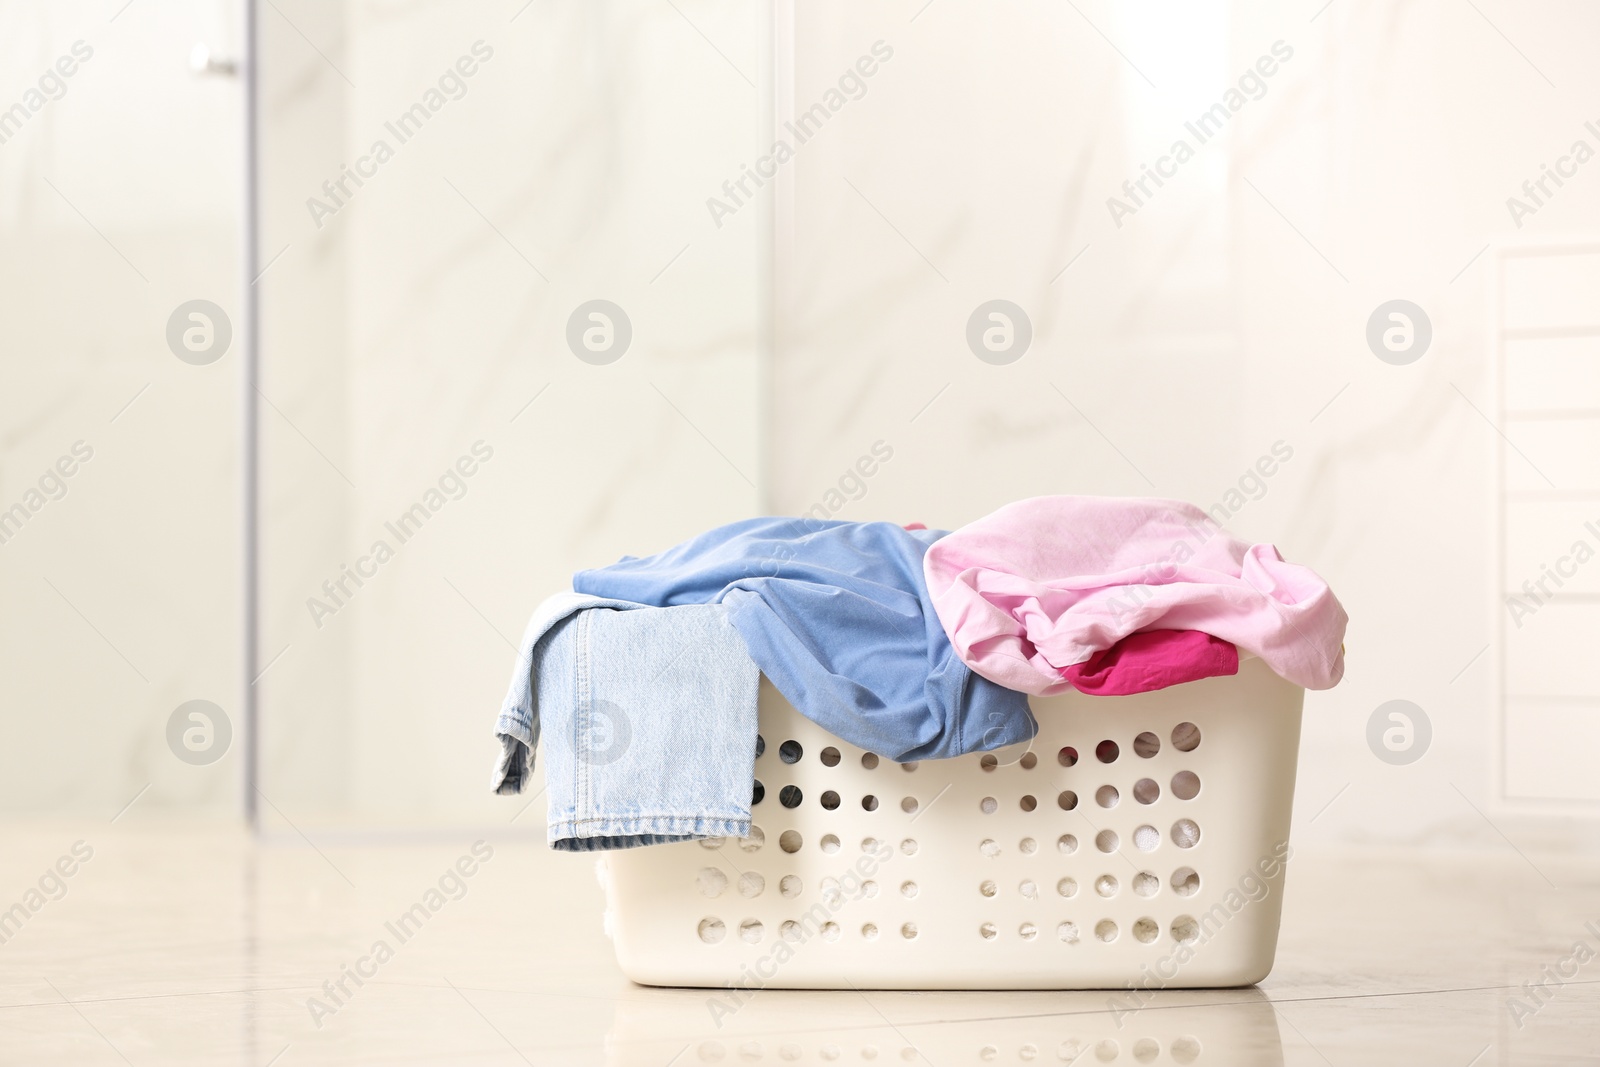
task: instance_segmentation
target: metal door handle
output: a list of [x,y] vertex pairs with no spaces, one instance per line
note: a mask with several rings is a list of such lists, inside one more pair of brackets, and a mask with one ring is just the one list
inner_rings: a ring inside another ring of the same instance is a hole
[[195,75],[204,76],[208,75],[231,77],[238,73],[238,64],[236,60],[215,55],[209,45],[202,43],[197,43],[190,52],[190,68]]

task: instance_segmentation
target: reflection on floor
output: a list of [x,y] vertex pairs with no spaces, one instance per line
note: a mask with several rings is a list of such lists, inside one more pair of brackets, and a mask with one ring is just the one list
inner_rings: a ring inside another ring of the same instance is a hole
[[[396,844],[252,843],[232,831],[123,824],[8,827],[0,855],[0,1063],[195,1064],[451,1063],[673,1065],[708,1063],[988,1063],[1445,1064],[1449,1065],[1600,1063],[1600,859],[1492,853],[1429,854],[1397,850],[1335,851],[1300,842],[1291,867],[1277,970],[1259,989],[1160,992],[1134,1012],[1107,992],[758,992],[730,1013],[710,991],[638,988],[620,977],[600,926],[601,902],[589,858],[553,855],[527,837]],[[413,910],[448,870],[468,869],[430,909]]]

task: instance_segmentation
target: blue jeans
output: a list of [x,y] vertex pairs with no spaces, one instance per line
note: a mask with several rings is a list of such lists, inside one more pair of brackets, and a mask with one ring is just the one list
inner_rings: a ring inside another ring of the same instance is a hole
[[523,637],[517,667],[495,727],[503,748],[492,783],[498,793],[523,793],[534,767],[534,750],[543,738],[550,846],[561,851],[595,851],[710,837],[748,837],[754,773],[759,672],[720,604],[658,608],[567,593],[549,599],[537,609]]

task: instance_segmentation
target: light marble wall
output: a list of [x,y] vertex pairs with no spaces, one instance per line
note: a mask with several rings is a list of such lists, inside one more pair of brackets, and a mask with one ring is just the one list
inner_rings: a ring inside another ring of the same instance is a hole
[[[321,5],[281,5],[318,48],[280,36],[275,48],[306,70],[303,89],[273,116],[295,174],[273,155],[269,250],[288,243],[283,269],[267,276],[279,313],[340,338],[302,350],[270,312],[265,360],[273,377],[285,373],[283,412],[327,458],[290,432],[278,432],[267,465],[284,505],[269,511],[271,604],[264,655],[289,649],[265,680],[265,792],[308,817],[411,825],[509,817],[508,801],[487,795],[492,725],[528,612],[578,568],[664,547],[707,525],[750,514],[757,506],[757,361],[764,342],[767,213],[756,207],[715,228],[703,200],[757,151],[768,112],[765,25],[747,4],[568,3],[530,5],[353,3],[315,28],[300,21]],[[630,348],[609,366],[582,362],[566,346],[567,319],[579,304],[598,297],[620,304],[633,324]],[[337,203],[320,189],[344,164],[372,173]],[[436,109],[418,131],[391,129],[412,106],[442,88]],[[389,527],[419,501],[436,510],[404,543]],[[358,564],[374,575],[333,600],[320,587]],[[428,495],[463,456],[475,473]],[[305,119],[330,138],[306,152]],[[394,558],[361,563],[382,540]],[[294,296],[321,302],[313,315]]]
[[344,546],[355,502],[351,476],[349,228],[308,226],[304,199],[349,159],[348,11],[345,4],[263,4],[258,17],[261,112],[261,307],[261,510],[260,777],[267,815],[274,805],[300,819],[313,813],[344,811],[350,802],[348,754],[353,732],[350,710],[356,675],[351,659],[355,638],[348,627],[326,627],[307,638],[305,598],[324,581],[329,546]]
[[[984,5],[909,2],[891,5],[795,4],[793,100],[804,108],[878,39],[895,49],[862,98],[841,109],[781,176],[770,492],[778,511],[809,508],[876,439],[892,443],[894,456],[838,514],[958,526],[1009,500],[1042,493],[1162,494],[1213,505],[1279,440],[1294,451],[1230,525],[1323,572],[1351,613],[1347,678],[1335,691],[1309,694],[1297,816],[1302,834],[1506,845],[1475,805],[1521,836],[1572,832],[1499,814],[1492,801],[1489,673],[1492,424],[1487,359],[1489,242],[1595,233],[1600,187],[1583,174],[1518,230],[1504,201],[1581,134],[1597,75],[1579,45],[1600,30],[1592,8],[1385,3],[1141,5],[1137,14],[1109,3]],[[1294,50],[1249,103],[1119,227],[1106,202],[1186,134],[1184,129],[1280,39]],[[1367,316],[1394,297],[1417,301],[1433,320],[1432,350],[1409,367],[1380,363],[1364,342]],[[1380,763],[1365,743],[1366,721],[1379,704],[1400,697],[1421,705],[1434,725],[1431,751],[1408,768]],[[1017,363],[992,367],[969,352],[963,332],[972,309],[995,297],[1018,303],[1033,320],[1033,345]]]
[[[1596,186],[1584,171],[1518,229],[1504,203],[1581,134],[1597,76],[1583,49],[1599,27],[1590,7],[1215,0],[1192,4],[776,3],[773,8],[720,1],[424,4],[282,0],[263,7],[264,500],[263,769],[270,824],[443,824],[501,819],[506,804],[485,795],[489,728],[527,611],[575,568],[661,547],[722,520],[835,503],[843,472],[881,440],[894,454],[836,514],[956,526],[1016,497],[1057,492],[1171,495],[1216,504],[1280,440],[1294,452],[1231,524],[1327,575],[1353,618],[1346,682],[1309,700],[1297,819],[1302,835],[1504,843],[1475,805],[1518,840],[1563,830],[1519,822],[1492,804],[1490,477],[1489,243],[1596,232]],[[167,353],[160,330],[180,299],[232,300],[235,89],[186,74],[189,44],[237,37],[224,4],[0,3],[1,105],[79,37],[97,50],[66,91],[0,148],[0,291],[5,293],[0,505],[10,504],[78,437],[94,442],[96,458],[0,552],[0,698],[11,744],[0,752],[0,810],[114,809],[150,782],[143,804],[228,812],[234,763],[188,768],[167,754],[160,728],[181,699],[234,697],[234,360],[190,368]],[[1106,204],[1279,39],[1293,49],[1264,91],[1119,227]],[[881,41],[870,75],[720,227],[706,204],[770,149],[772,120],[808,110]],[[1435,727],[1432,751],[1409,768],[1380,764],[1364,741],[1372,709],[1396,697],[1422,705]],[[1365,346],[1367,315],[1393,297],[1417,301],[1433,320],[1433,348],[1409,367],[1383,364]],[[996,297],[1024,307],[1034,328],[1030,351],[1005,367],[978,361],[963,336],[973,308]],[[579,361],[563,339],[573,308],[600,297],[627,309],[633,345],[610,366]],[[480,440],[494,453],[405,545],[386,529]],[[480,41],[492,52],[405,144],[387,128]],[[383,538],[396,555],[318,620],[306,603]],[[335,205],[322,188],[382,139],[394,152]]]

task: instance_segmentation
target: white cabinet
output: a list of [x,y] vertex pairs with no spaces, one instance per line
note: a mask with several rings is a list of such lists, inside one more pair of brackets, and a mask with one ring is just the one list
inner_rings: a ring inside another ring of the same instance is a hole
[[1508,806],[1600,814],[1600,777],[1593,764],[1600,747],[1600,243],[1562,243],[1501,249],[1496,256],[1497,313],[1491,345],[1495,358],[1497,449],[1493,504],[1498,546],[1494,556],[1496,660],[1496,778],[1500,800]]

